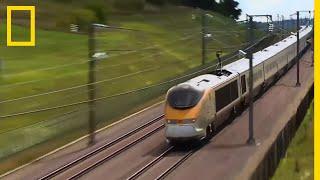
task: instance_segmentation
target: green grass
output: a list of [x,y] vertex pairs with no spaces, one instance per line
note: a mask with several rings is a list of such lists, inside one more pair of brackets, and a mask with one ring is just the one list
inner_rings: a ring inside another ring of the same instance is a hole
[[288,180],[286,179],[295,180],[313,180],[313,175],[314,169],[313,171],[314,157],[314,135],[313,130],[314,122],[313,113],[314,107],[313,102],[304,120],[298,130],[293,140],[288,149],[286,157],[281,161],[279,166],[272,180]]
[[[110,24],[142,30],[140,32],[120,31],[107,31],[99,32],[97,36],[97,49],[108,53],[111,57],[97,62],[96,71],[97,81],[107,80],[102,83],[96,84],[97,97],[103,97],[144,87],[157,84],[192,71],[200,67],[201,63],[201,48],[200,19],[191,20],[192,14],[200,15],[197,11],[183,8],[176,10],[169,9],[162,13],[138,14],[129,16],[125,15],[113,14],[108,17]],[[84,84],[88,82],[87,36],[83,34],[74,34],[50,30],[37,29],[36,47],[5,47],[5,26],[0,27],[0,42],[4,42],[0,47],[0,58],[2,62],[0,81],[0,101],[23,97]],[[35,145],[44,143],[67,133],[79,133],[74,131],[86,129],[87,123],[87,104],[52,111],[1,119],[0,128],[0,159],[31,148]],[[184,79],[130,94],[97,102],[97,126],[101,127],[115,121],[126,114],[142,107],[165,93],[167,89],[177,83],[192,78],[188,77]],[[36,97],[12,102],[0,103],[0,114],[4,115],[77,102],[87,100],[87,87],[83,87],[50,95]],[[209,46],[216,49],[227,46],[242,45],[245,41],[245,35],[244,28],[236,24],[231,20],[214,13],[214,18],[209,22],[211,31],[220,31],[214,34],[215,40],[209,41]],[[23,39],[27,31],[23,26],[13,26],[13,33],[15,39]],[[215,51],[209,51],[207,64],[215,61]],[[128,52],[106,51],[113,49],[137,49],[137,52]],[[44,152],[24,157],[29,160],[48,151],[44,149]],[[225,50],[224,55],[231,52],[237,48]],[[40,17],[39,27],[45,27]],[[229,31],[238,31],[237,36]],[[60,139],[65,142],[72,139]],[[21,164],[26,162],[21,160]],[[115,80],[108,79],[118,78]]]
[[[148,47],[155,47],[153,49],[136,52],[129,52],[125,55],[118,55],[120,52],[112,52],[108,53],[113,57],[97,63],[97,81],[102,80],[109,79],[150,69],[150,71],[141,73],[134,76],[120,79],[111,83],[100,83],[96,86],[100,91],[99,95],[105,96],[157,83],[176,76],[190,69],[200,65],[201,60],[200,51],[200,34],[196,31],[189,32],[188,35],[183,35],[183,29],[175,30],[171,30],[167,23],[165,18],[162,19],[158,17],[157,22],[153,24],[154,19],[150,17],[149,22],[136,19],[129,22],[126,21],[120,22],[127,27],[138,28],[153,33],[114,32],[102,33],[98,35],[98,49],[105,51],[109,49],[142,49]],[[87,83],[87,37],[83,35],[41,30],[37,29],[37,47],[1,47],[0,49],[2,64],[0,98],[6,100],[56,90]],[[48,96],[44,96],[16,102],[1,104],[0,114],[7,114],[75,102],[86,99],[86,87],[73,90]],[[22,127],[31,123],[40,121],[33,117],[27,120],[24,116],[22,119],[17,119],[19,123],[12,123],[17,120],[4,120],[0,128],[0,132],[6,131],[18,126]],[[25,28],[16,26],[13,28],[16,35],[24,34]],[[241,44],[242,42],[237,39],[228,41],[227,45]],[[225,34],[220,34],[215,38],[223,40]],[[199,22],[189,22],[189,26],[195,25],[199,26]],[[191,16],[189,12],[181,17],[181,19]],[[220,47],[220,45],[212,41],[212,46]],[[211,63],[215,57],[209,54]],[[1,30],[1,35],[5,34],[4,27]],[[50,69],[50,67],[63,66],[56,69]],[[163,20],[163,26],[157,25]],[[219,28],[219,23],[212,22]],[[220,23],[220,29],[225,28]],[[217,19],[222,19],[222,17],[217,16]],[[188,38],[183,40],[180,38]],[[68,99],[71,94],[73,96]]]

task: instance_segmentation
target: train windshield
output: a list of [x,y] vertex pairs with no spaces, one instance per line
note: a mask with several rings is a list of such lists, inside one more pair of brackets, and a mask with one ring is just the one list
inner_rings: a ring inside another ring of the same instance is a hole
[[173,89],[168,93],[167,100],[169,104],[172,108],[179,109],[187,109],[196,106],[201,99],[204,93],[188,85],[185,86],[177,87]]

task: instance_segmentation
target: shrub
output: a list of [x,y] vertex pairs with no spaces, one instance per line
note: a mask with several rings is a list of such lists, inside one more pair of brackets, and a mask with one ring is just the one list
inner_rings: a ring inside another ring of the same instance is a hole
[[86,9],[79,9],[74,11],[72,17],[72,23],[79,25],[80,29],[84,29],[83,28],[87,29],[88,25],[94,22],[97,22],[97,19],[95,13],[93,11]]
[[92,2],[86,6],[87,8],[88,9],[94,12],[97,20],[99,24],[100,23],[106,23],[107,19],[107,14],[109,11],[109,10],[106,5],[102,2],[97,2],[95,1],[94,3]]
[[69,14],[69,13],[62,16],[57,20],[56,25],[59,29],[64,29],[68,28],[69,30],[69,25],[71,24],[75,24],[79,25],[80,31],[86,31],[89,25],[90,24],[98,21],[96,15],[92,10],[86,9],[77,9],[75,10]]

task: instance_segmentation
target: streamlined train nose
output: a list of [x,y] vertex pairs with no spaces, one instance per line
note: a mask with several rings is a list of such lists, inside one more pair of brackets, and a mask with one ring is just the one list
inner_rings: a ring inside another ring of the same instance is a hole
[[167,124],[166,127],[165,134],[166,132],[166,137],[168,137],[171,139],[185,139],[189,138],[194,139],[200,139],[205,136],[205,129],[197,127],[193,125],[181,124]]

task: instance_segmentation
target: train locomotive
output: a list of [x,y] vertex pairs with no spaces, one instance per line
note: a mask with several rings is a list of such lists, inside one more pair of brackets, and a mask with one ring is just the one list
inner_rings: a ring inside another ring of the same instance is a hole
[[[237,109],[248,103],[248,92],[249,88],[248,84],[249,74],[249,59],[242,58],[211,73],[196,77],[186,82],[177,85],[168,90],[166,97],[165,110],[165,135],[168,141],[172,142],[192,140],[201,140],[210,137],[218,126],[225,122]],[[253,90],[254,96],[258,95],[260,91],[272,83],[278,77],[287,71],[294,63],[294,59],[297,53],[296,48],[297,39],[295,35],[291,35],[285,39],[262,50],[253,54]],[[312,31],[312,26],[301,27],[300,32],[300,50],[306,49],[307,44],[307,40],[310,36]]]

